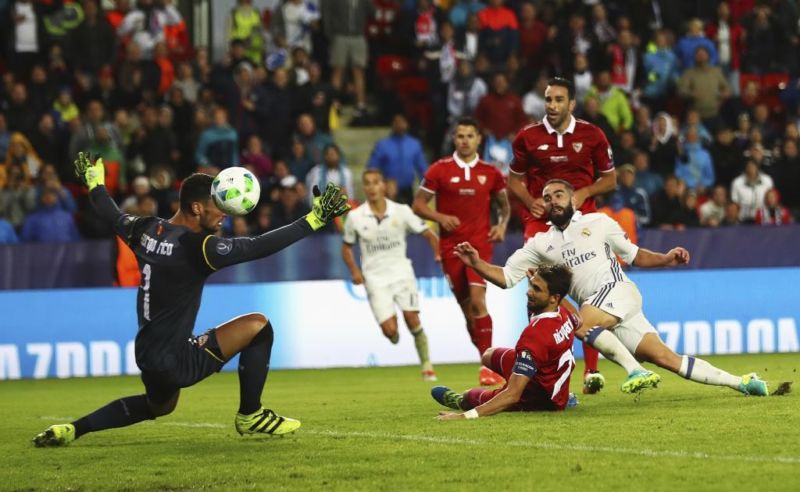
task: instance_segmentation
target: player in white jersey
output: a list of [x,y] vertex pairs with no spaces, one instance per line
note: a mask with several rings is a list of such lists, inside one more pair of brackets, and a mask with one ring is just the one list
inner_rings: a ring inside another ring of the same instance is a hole
[[[436,381],[436,376],[429,356],[428,341],[419,318],[419,303],[416,280],[411,261],[406,255],[406,236],[410,233],[420,234],[430,242],[436,261],[440,261],[438,238],[427,226],[424,221],[413,213],[409,206],[386,199],[386,185],[382,173],[376,169],[368,169],[361,175],[367,202],[350,212],[345,222],[342,256],[351,273],[354,285],[364,284],[372,311],[385,336],[395,345],[399,340],[399,336],[395,305],[401,309],[406,325],[413,336],[422,367],[422,377],[428,381]],[[361,269],[356,263],[351,249],[358,242],[361,255]]]
[[634,245],[616,222],[604,214],[575,212],[572,203],[573,188],[568,182],[556,179],[548,182],[542,191],[551,229],[533,237],[510,257],[503,268],[482,261],[469,243],[458,244],[456,254],[483,277],[501,287],[508,289],[527,276],[528,269],[541,264],[567,264],[574,273],[569,295],[580,304],[581,325],[574,333],[621,366],[630,374],[622,387],[623,392],[633,393],[648,387],[655,387],[661,379],[658,375],[643,368],[636,359],[646,361],[700,383],[730,387],[747,395],[767,396],[767,385],[753,373],[740,377],[729,374],[696,357],[677,355],[661,341],[656,330],[643,314],[641,293],[622,270],[615,256],[619,256],[629,264],[644,268],[674,266],[689,263],[689,252],[678,246],[665,254],[654,252]]

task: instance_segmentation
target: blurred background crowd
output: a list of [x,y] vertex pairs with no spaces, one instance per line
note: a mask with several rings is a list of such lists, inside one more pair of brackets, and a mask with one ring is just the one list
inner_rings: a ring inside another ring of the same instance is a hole
[[[521,127],[544,118],[544,90],[551,75],[572,79],[577,90],[576,116],[602,127],[612,145],[619,183],[617,191],[604,199],[604,211],[639,231],[649,228],[719,227],[747,223],[784,225],[800,214],[800,65],[800,1],[785,0],[238,0],[227,13],[227,54],[214,60],[209,49],[194,43],[184,16],[192,14],[169,0],[0,0],[0,243],[65,241],[112,236],[110,228],[95,216],[71,169],[78,151],[88,151],[106,161],[108,189],[126,211],[169,218],[176,208],[179,182],[193,171],[213,173],[235,164],[249,167],[262,182],[262,202],[251,215],[228,221],[226,235],[257,234],[286,224],[307,213],[311,186],[335,181],[356,197],[361,168],[378,166],[390,181],[389,196],[408,204],[428,164],[452,151],[449,128],[459,116],[475,115],[483,130],[482,156],[507,173],[511,158],[511,139]],[[363,157],[336,143],[340,132],[363,127],[387,127]]]

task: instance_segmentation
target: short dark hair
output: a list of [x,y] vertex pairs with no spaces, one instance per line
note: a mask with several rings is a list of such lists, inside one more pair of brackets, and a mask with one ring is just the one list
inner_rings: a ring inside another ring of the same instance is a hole
[[480,126],[478,122],[475,118],[468,116],[462,116],[457,119],[455,126],[470,126],[474,127],[477,133],[480,133]]
[[182,183],[179,192],[179,196],[180,210],[185,213],[192,213],[191,205],[195,202],[199,202],[206,203],[211,196],[211,188],[214,178],[208,174],[200,173],[194,173],[185,179]]
[[561,77],[553,77],[548,80],[548,86],[558,86],[566,88],[568,92],[568,96],[569,100],[575,100],[575,91],[574,84],[569,80],[565,78]]
[[378,176],[382,181],[385,180],[384,174],[383,173],[380,169],[376,168],[366,168],[362,173],[362,180],[368,175],[373,174]]
[[536,276],[542,279],[547,284],[550,295],[558,295],[562,299],[568,294],[572,279],[572,272],[570,268],[564,264],[555,264],[553,265],[546,265],[538,267],[536,271]]
[[565,180],[556,178],[557,179],[551,179],[547,181],[542,189],[543,189],[552,184],[561,184],[565,186],[570,192],[574,192],[574,187],[572,184]]

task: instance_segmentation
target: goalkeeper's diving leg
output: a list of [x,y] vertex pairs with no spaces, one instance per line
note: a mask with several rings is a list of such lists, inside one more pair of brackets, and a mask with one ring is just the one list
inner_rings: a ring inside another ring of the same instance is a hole
[[180,388],[190,386],[218,371],[230,358],[239,353],[240,406],[235,419],[235,427],[240,434],[258,434],[281,435],[296,431],[302,425],[297,420],[280,416],[262,406],[260,399],[267,376],[273,340],[273,330],[271,324],[263,314],[251,313],[233,319],[189,341],[181,357],[176,357],[183,365],[167,372],[142,371],[141,377],[146,389],[145,394],[130,396],[116,400],[97,410],[70,423],[53,425],[34,437],[33,442],[37,447],[64,446],[88,433],[129,426],[145,420],[151,420],[171,413],[177,405]]

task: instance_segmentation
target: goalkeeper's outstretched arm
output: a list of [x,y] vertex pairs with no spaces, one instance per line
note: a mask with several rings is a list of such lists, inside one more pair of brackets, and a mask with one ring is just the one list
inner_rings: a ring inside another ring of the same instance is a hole
[[74,163],[75,173],[86,185],[90,191],[89,196],[93,207],[100,217],[112,225],[114,232],[130,243],[133,238],[134,230],[141,217],[125,214],[121,211],[108,193],[104,185],[105,172],[102,157],[93,163],[88,153],[80,152]]
[[341,188],[335,185],[328,184],[324,193],[320,194],[317,186],[313,191],[315,195],[312,211],[305,216],[288,225],[253,238],[240,238],[226,239],[208,235],[203,241],[202,248],[205,262],[212,270],[265,257],[277,252],[318,230],[330,222],[336,217],[347,212],[351,208],[347,203],[347,196],[341,193]]

